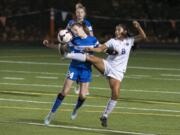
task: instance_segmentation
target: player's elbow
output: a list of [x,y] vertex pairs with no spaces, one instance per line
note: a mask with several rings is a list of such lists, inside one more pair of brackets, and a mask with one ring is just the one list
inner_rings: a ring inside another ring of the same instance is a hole
[[147,39],[147,35],[145,34],[143,34],[142,37],[143,40],[146,40]]
[[147,40],[147,37],[145,33],[143,34],[142,34],[138,37],[140,37],[140,40],[145,40],[143,41]]

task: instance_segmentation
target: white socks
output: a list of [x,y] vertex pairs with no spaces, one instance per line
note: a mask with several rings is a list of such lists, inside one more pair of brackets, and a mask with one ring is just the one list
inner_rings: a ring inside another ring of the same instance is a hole
[[117,101],[115,100],[111,100],[111,98],[108,102],[103,114],[103,116],[108,117],[108,115],[112,112],[115,107],[117,103]]
[[76,53],[67,53],[63,56],[66,57],[64,58],[76,60],[84,62],[86,61],[86,54]]

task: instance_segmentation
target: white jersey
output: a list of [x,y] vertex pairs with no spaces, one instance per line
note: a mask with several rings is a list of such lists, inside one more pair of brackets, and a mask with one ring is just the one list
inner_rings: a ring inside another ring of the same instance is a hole
[[128,61],[131,48],[134,44],[134,39],[133,37],[131,38],[126,38],[122,40],[117,39],[113,38],[107,41],[105,44],[108,48],[112,48],[118,52],[118,54],[116,55],[109,55],[106,60],[110,64],[112,68],[118,72],[120,72],[125,73],[126,71]]

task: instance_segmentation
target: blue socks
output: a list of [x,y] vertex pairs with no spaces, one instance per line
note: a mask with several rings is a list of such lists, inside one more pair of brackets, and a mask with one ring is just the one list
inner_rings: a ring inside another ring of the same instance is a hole
[[78,99],[75,107],[74,110],[75,111],[81,107],[85,100],[86,99],[82,99],[79,97]]
[[[51,112],[55,113],[61,104],[64,98],[64,97],[60,92],[57,97],[51,110]],[[81,107],[85,100],[86,99],[82,99],[79,97],[78,99],[75,107],[74,110],[75,111]]]
[[59,93],[56,99],[52,108],[51,112],[55,113],[58,108],[61,104],[64,98],[64,96],[60,93]]

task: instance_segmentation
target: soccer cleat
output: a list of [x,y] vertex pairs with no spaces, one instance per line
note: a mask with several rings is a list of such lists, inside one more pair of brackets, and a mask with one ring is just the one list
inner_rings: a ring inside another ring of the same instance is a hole
[[100,118],[101,124],[103,127],[107,127],[107,117],[103,116],[101,117]]
[[75,87],[74,90],[75,94],[79,94],[80,90],[80,88],[79,87]]
[[76,119],[77,115],[77,111],[75,110],[74,109],[71,115],[71,119],[74,120]]
[[45,117],[44,122],[45,125],[49,125],[50,123],[54,117],[55,113],[51,112],[49,112],[49,114]]

